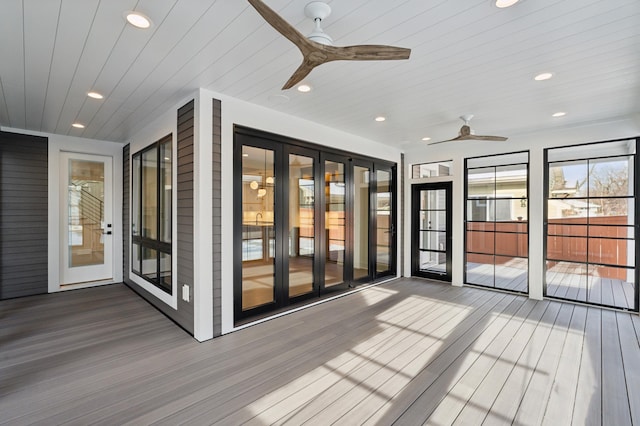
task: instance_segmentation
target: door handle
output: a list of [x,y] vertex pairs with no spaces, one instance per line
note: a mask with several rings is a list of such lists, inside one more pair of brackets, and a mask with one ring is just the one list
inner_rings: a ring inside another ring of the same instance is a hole
[[112,235],[112,231],[109,230],[109,231],[101,233],[104,235]]

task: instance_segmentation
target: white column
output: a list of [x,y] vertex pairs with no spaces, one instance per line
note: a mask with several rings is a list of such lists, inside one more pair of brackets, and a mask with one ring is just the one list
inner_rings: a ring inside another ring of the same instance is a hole
[[545,201],[544,196],[544,187],[543,183],[544,169],[543,149],[537,148],[530,151],[529,174],[529,194],[528,198],[529,212],[529,298],[542,301],[543,295],[544,267],[544,205]]
[[200,91],[195,103],[194,122],[194,225],[193,229],[194,253],[194,337],[200,341],[211,339],[213,335],[213,272],[211,267],[213,254],[212,233],[212,150],[213,111],[212,99]]

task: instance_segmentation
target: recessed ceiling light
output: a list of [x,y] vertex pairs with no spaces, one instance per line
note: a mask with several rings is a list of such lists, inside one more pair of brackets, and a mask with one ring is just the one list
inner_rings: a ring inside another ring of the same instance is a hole
[[386,119],[386,117],[382,116],[377,116],[376,118],[375,116],[375,121],[380,122],[384,122]]
[[86,128],[84,127],[86,126],[80,123],[74,123],[73,122],[72,127],[80,129]]
[[428,141],[432,139],[429,137],[424,137],[423,136],[422,141]]
[[566,115],[566,112],[557,112],[553,114],[552,113],[552,117],[561,117]]
[[499,8],[506,8],[512,6],[518,2],[520,0],[496,0],[495,2],[495,6]]
[[139,12],[131,11],[127,11],[129,12],[125,12],[125,17],[127,21],[132,25],[137,28],[144,29],[148,29],[151,25],[151,20],[145,15]]
[[87,96],[92,98],[95,99],[103,99],[104,97],[103,95],[97,92],[92,91],[87,93]]
[[538,81],[542,81],[551,79],[553,76],[553,74],[548,72],[547,72],[536,75],[534,78],[534,80]]
[[297,90],[300,92],[306,93],[311,91],[311,87],[310,86],[306,84],[302,84],[297,87]]
[[250,155],[246,153],[243,153],[242,155],[243,157],[247,157]]

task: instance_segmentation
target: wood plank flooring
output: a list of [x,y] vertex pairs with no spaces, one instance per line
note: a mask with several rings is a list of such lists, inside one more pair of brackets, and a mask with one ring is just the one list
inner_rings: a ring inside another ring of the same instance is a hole
[[596,274],[588,275],[586,269],[583,265],[566,262],[559,262],[547,271],[547,283],[546,296],[567,299],[585,303],[591,303],[626,309],[634,309],[634,283],[613,278],[600,277]]
[[640,424],[640,319],[637,315],[551,301],[533,301],[521,296],[473,288],[458,288],[419,279],[399,279],[200,344],[122,284],[0,302],[0,424],[105,424],[204,424],[411,425],[422,424],[613,425]]

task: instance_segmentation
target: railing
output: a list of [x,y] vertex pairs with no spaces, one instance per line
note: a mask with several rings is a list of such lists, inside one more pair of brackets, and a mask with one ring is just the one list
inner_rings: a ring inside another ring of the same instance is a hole
[[104,202],[93,195],[84,189],[81,189],[80,207],[82,217],[85,221],[85,224],[96,224],[100,225],[102,224],[104,209]]
[[86,249],[97,250],[102,250],[103,219],[104,215],[104,202],[83,188],[82,187],[82,182],[72,182],[76,187],[80,187],[79,191],[80,195],[78,205],[78,214],[74,215],[69,218],[71,224],[79,224],[82,228],[82,248]]

